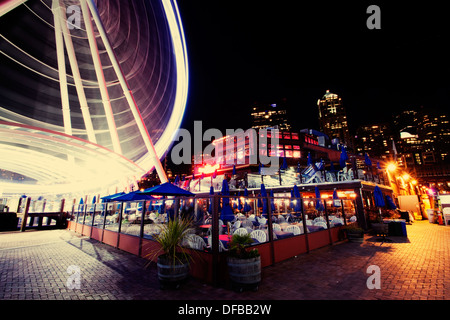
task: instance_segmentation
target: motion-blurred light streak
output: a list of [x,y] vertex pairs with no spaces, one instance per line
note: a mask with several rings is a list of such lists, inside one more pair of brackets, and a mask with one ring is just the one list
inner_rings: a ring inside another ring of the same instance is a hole
[[[0,168],[26,177],[20,181],[0,179],[0,187],[4,194],[79,194],[112,192],[129,187],[141,176],[156,167],[161,178],[166,179],[159,160],[166,154],[181,123],[186,105],[188,90],[188,59],[181,19],[176,2],[169,0],[136,0],[132,2],[116,0],[29,0],[4,2],[0,7]],[[64,22],[65,8],[74,5],[80,6],[80,28],[68,28]]]

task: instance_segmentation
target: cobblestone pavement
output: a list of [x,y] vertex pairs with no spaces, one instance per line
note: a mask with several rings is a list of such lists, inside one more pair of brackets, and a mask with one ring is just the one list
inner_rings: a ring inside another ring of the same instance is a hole
[[[192,300],[303,300],[318,299],[371,300],[375,299],[388,300],[424,299],[450,300],[450,227],[440,226],[423,221],[417,221],[407,226],[408,238],[392,237],[393,243],[376,242],[374,237],[367,235],[363,244],[345,242],[313,251],[263,269],[262,282],[258,291],[234,292],[228,288],[214,287],[192,278],[178,290],[160,290],[155,267],[145,268],[146,260],[67,230],[12,232],[0,232],[0,300]],[[380,289],[369,289],[366,282],[377,273],[367,272],[370,265],[379,266],[380,278]],[[71,265],[79,270],[79,289],[75,288],[78,282],[73,281],[76,269],[68,270]]]

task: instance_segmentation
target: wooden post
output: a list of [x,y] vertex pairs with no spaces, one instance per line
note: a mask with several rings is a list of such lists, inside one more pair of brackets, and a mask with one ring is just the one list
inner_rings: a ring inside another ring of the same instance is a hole
[[308,233],[309,234],[307,227],[305,213],[303,199],[301,195],[298,201],[301,201],[301,203],[302,219],[304,231],[305,237],[305,239],[307,251],[308,254],[310,252],[309,245]]
[[273,240],[273,234],[272,215],[271,204],[269,196],[266,197],[268,214],[268,219],[267,224],[268,222],[268,233],[270,245],[271,259],[271,264],[274,265],[275,263],[275,256]]
[[147,202],[145,199],[143,202],[143,203],[140,226],[139,241],[139,247],[138,256],[141,256],[142,252],[142,241],[144,233],[144,222],[146,210],[146,206]]
[[343,200],[341,198],[340,200],[341,204],[342,216],[343,216],[344,226],[347,226],[347,220],[345,211],[344,206]]
[[213,259],[212,264],[212,281],[214,286],[218,286],[218,279],[219,257],[219,212],[218,207],[219,209],[219,203],[220,199],[218,195],[214,195],[212,199],[213,201],[212,219],[211,238],[212,236],[211,242]]
[[354,191],[356,193],[355,204],[356,213],[359,226],[365,230],[369,229],[368,228],[365,215],[364,208],[363,200],[361,192],[361,185],[359,188],[355,188]]
[[26,224],[28,216],[29,206],[30,206],[31,198],[27,198],[27,200],[24,214],[23,215],[21,226],[20,232],[24,232],[26,228]]
[[326,200],[320,200],[323,201],[324,209],[325,213],[326,221],[328,231],[330,246],[332,243],[332,238],[331,233],[329,220],[327,207]]

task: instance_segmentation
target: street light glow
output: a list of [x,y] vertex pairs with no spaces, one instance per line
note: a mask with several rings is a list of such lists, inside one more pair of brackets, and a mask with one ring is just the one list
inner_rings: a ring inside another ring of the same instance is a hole
[[393,163],[389,163],[387,166],[387,170],[391,172],[394,172],[397,168],[397,166]]

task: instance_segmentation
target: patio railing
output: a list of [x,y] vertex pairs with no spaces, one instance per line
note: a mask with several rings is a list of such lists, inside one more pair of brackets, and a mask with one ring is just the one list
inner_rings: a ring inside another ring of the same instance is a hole
[[342,234],[338,231],[345,225],[358,222],[354,200],[338,200],[307,198],[299,199],[287,197],[266,197],[209,195],[211,196],[181,197],[146,201],[114,202],[94,204],[74,205],[70,219],[69,228],[95,239],[143,257],[146,255],[147,246],[151,246],[155,235],[161,232],[161,228],[170,219],[178,217],[189,217],[193,222],[190,237],[182,245],[203,254],[203,258],[194,271],[196,276],[205,277],[208,282],[217,283],[223,281],[221,278],[225,255],[232,235],[236,233],[249,233],[254,240],[253,246],[259,249],[263,266],[267,266],[299,254],[342,240]]

